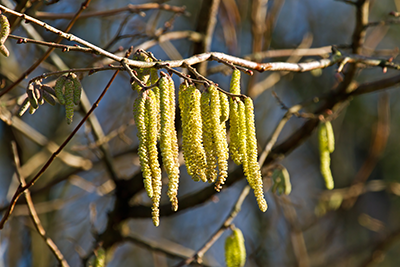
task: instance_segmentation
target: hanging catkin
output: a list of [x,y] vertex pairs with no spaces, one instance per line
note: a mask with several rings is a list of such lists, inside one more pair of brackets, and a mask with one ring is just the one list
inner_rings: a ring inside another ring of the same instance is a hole
[[217,173],[216,148],[213,141],[213,135],[212,113],[210,105],[210,92],[207,90],[201,94],[201,100],[200,98],[201,106],[201,115],[203,126],[202,124],[203,138],[203,143],[205,151],[206,157],[206,162],[207,166],[206,171],[207,180],[211,183],[215,181],[217,177]]
[[147,136],[146,111],[145,107],[146,97],[141,92],[134,102],[134,109],[133,107],[134,112],[135,122],[138,130],[137,134],[138,140],[139,138],[138,154],[140,162],[142,173],[144,185],[147,195],[152,199],[153,195],[152,174],[149,162],[148,143]]
[[156,99],[153,91],[148,90],[145,104],[146,127],[147,131],[147,147],[149,158],[149,165],[151,170],[152,178],[152,189],[153,193],[152,198],[153,203],[152,212],[152,217],[154,225],[157,226],[159,225],[159,206],[160,202],[162,185],[161,176],[161,171],[158,160],[157,141],[158,130],[157,127],[157,112],[155,103]]
[[167,193],[170,199],[173,211],[176,211],[178,207],[177,190],[178,192],[179,178],[178,151],[177,136],[175,128],[175,92],[173,82],[170,76],[165,75],[159,80],[160,96],[160,111],[161,115],[160,144],[163,163],[167,173],[169,180]]
[[[239,165],[243,163],[243,159],[242,154],[240,150],[241,144],[241,138],[245,137],[240,135],[241,131],[239,117],[239,107],[238,100],[240,103],[240,99],[234,97],[229,98],[230,120],[230,141],[229,148],[231,157],[235,164]],[[238,95],[240,92],[240,71],[236,69],[233,72],[230,84],[230,93]]]
[[248,96],[245,100],[246,129],[247,144],[246,148],[247,158],[247,174],[245,173],[249,182],[250,186],[253,188],[260,210],[264,212],[267,210],[267,204],[264,197],[263,186],[262,178],[260,168],[257,159],[257,144],[254,121],[254,112],[253,101]]
[[330,155],[334,150],[334,136],[332,126],[328,120],[327,122],[321,122],[319,126],[318,136],[319,138],[320,161],[320,167],[321,173],[325,180],[326,188],[330,190],[334,188],[334,182],[331,171],[330,166]]
[[187,86],[184,82],[180,87],[179,94],[179,104],[181,112],[182,128],[182,147],[185,161],[188,172],[195,181],[201,180],[205,182],[207,181],[205,172],[206,168],[206,158],[202,138],[202,122],[200,106],[200,102],[201,94],[194,85]]
[[228,175],[227,168],[228,170],[228,156],[229,158],[228,147],[226,137],[226,132],[225,121],[221,122],[221,114],[222,114],[219,91],[214,87],[216,86],[212,85],[207,89],[210,93],[211,124],[212,133],[216,152],[217,159],[218,173],[218,177],[216,181],[215,186],[216,191],[220,191]]

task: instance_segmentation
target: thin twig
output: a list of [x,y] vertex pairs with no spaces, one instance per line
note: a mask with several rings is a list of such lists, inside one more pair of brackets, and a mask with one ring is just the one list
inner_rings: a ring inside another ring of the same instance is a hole
[[89,111],[80,122],[63,143],[52,155],[46,163],[40,170],[35,177],[30,180],[25,186],[20,185],[17,189],[13,196],[9,205],[0,223],[0,229],[3,229],[4,225],[8,219],[12,212],[17,201],[23,192],[27,189],[34,185],[35,183],[47,169],[54,160],[60,153],[65,147],[73,137],[95,109],[96,109],[99,103],[104,96],[110,86],[119,72],[117,69],[112,77],[101,94],[93,105]]
[[[6,89],[1,92],[0,93],[0,97],[9,92],[10,91],[23,80],[41,64],[50,54],[54,51],[55,47],[49,47],[49,49],[42,56],[11,85]],[[68,32],[72,27],[75,23],[78,18],[81,14],[88,6],[89,5],[91,0],[86,0],[81,6],[79,10],[74,16],[66,28],[65,32]],[[25,19],[28,20],[27,17],[32,18],[28,16],[12,10],[7,8],[4,6],[0,5],[0,9],[4,12],[8,12],[17,16]],[[62,42],[63,36],[59,36],[54,43],[58,43]],[[41,22],[42,25],[46,23]]]
[[[29,190],[28,189],[24,191],[25,197],[28,207],[31,218],[36,229],[39,234],[43,239],[56,258],[60,265],[64,267],[70,267],[65,259],[65,258],[52,239],[46,236],[46,232],[43,227],[35,209]],[[26,184],[24,177],[20,173],[20,162],[18,154],[17,147],[15,141],[11,142],[15,165],[16,169],[16,174],[19,181],[22,186],[25,186]]]
[[251,189],[249,185],[246,185],[243,189],[231,211],[223,223],[219,228],[209,239],[193,256],[179,263],[176,267],[180,267],[189,264],[195,260],[200,261],[203,256],[210,248],[219,238],[224,232],[226,230],[231,226],[232,222],[236,216],[237,216],[241,209],[241,207],[244,201],[249,193]]
[[53,42],[49,42],[37,40],[32,39],[24,37],[11,34],[7,37],[13,39],[18,39],[17,44],[30,43],[41,45],[49,47],[60,48],[64,52],[72,51],[76,51],[90,53],[96,54],[98,53],[92,50],[93,49],[77,46],[73,46],[61,44],[58,44]]
[[[182,7],[172,6],[167,4],[149,3],[145,3],[147,4],[135,5],[130,4],[125,7],[114,9],[109,10],[88,12],[82,15],[80,18],[99,17],[111,16],[118,14],[122,12],[139,13],[148,10],[156,9],[174,12],[177,13],[182,13],[186,16],[190,16],[190,13],[186,12],[186,7]],[[72,13],[65,13],[63,14],[57,13],[41,12],[39,11],[35,13],[35,17],[45,20],[49,20],[68,19],[72,18],[75,15]]]

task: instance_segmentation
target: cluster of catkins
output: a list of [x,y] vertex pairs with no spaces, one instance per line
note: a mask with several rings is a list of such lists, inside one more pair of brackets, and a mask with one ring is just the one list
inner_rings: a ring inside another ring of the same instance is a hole
[[2,14],[0,14],[0,53],[7,57],[9,56],[9,52],[7,48],[6,48],[4,44],[8,37],[10,33],[10,25],[8,20],[7,17]]
[[51,105],[55,106],[57,100],[61,105],[65,105],[66,115],[66,119],[68,124],[72,123],[74,112],[74,105],[79,105],[82,89],[81,84],[76,74],[72,73],[68,73],[67,75],[63,75],[58,78],[54,87],[55,88],[45,85],[41,84],[39,81],[35,81],[29,84],[26,92],[27,96],[21,105],[19,110],[18,115],[21,116],[29,109],[29,113],[32,114],[39,108],[39,105],[43,105],[45,101]]
[[[242,164],[247,180],[254,191],[261,211],[266,211],[267,205],[264,197],[261,173],[257,160],[257,143],[255,134],[253,101],[249,98],[245,98],[243,102],[241,97],[234,97],[230,99],[213,85],[209,86],[202,94],[193,84],[184,83],[179,86],[179,105],[182,122],[182,149],[188,173],[196,181],[215,182],[215,190],[220,191],[228,175],[228,163],[229,153],[236,164]],[[150,89],[143,89],[136,83],[132,83],[132,88],[140,93],[134,104],[134,114],[138,131],[139,146],[138,151],[146,192],[153,202],[152,213],[153,222],[157,227],[159,223],[159,207],[162,183],[161,178],[162,174],[158,158],[157,144],[159,140],[161,152],[162,161],[169,180],[167,193],[174,211],[178,210],[178,203],[177,194],[179,182],[179,170],[177,133],[175,127],[175,89],[173,81],[169,75],[162,72],[159,79],[157,69],[138,69],[136,72],[139,79],[146,85],[159,85]],[[236,69],[233,74],[231,85],[231,93],[240,95],[240,72]],[[226,122],[230,119],[231,143],[228,147],[227,139]],[[137,52],[134,57],[136,60],[148,61],[151,59]]]

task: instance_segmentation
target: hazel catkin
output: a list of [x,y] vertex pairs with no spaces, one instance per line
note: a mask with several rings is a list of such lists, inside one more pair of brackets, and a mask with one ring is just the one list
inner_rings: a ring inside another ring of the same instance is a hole
[[257,144],[254,121],[254,111],[253,102],[249,96],[245,100],[246,129],[246,134],[247,140],[246,151],[248,160],[247,167],[247,174],[245,173],[249,182],[250,186],[253,188],[260,210],[264,212],[267,210],[267,204],[264,197],[263,186],[262,178],[260,168],[257,159],[258,155],[257,148]]
[[9,52],[5,45],[4,44],[8,37],[10,33],[10,25],[8,20],[7,17],[2,14],[0,14],[0,51],[3,55],[7,57],[9,56]]
[[246,253],[244,239],[243,235],[240,229],[236,228],[235,227],[232,234],[226,238],[225,243],[225,258],[227,267],[242,267],[245,265],[246,259]]
[[143,94],[146,94],[145,109],[145,120],[146,126],[148,159],[151,172],[152,188],[153,193],[152,198],[153,203],[152,212],[152,217],[154,225],[157,226],[159,225],[159,209],[161,194],[162,185],[161,176],[161,171],[158,160],[157,141],[158,130],[157,127],[157,119],[156,108],[154,104],[156,100],[155,96],[153,91],[149,90]]
[[221,107],[219,91],[212,84],[208,89],[210,93],[210,99],[211,119],[212,132],[217,159],[218,171],[218,177],[215,186],[216,191],[220,191],[228,175],[227,168],[228,170],[228,156],[229,158],[228,147],[226,137],[226,132],[225,121],[221,123]]
[[60,76],[57,80],[54,88],[56,97],[61,105],[65,105],[64,90],[64,86],[66,82],[67,78],[67,76],[63,76],[65,75],[61,76]]
[[213,128],[212,117],[212,113],[210,105],[210,92],[207,90],[202,93],[200,98],[201,108],[202,129],[203,135],[203,143],[205,151],[207,168],[206,169],[206,173],[207,179],[210,183],[215,181],[217,177],[217,160],[216,162],[217,152],[213,140],[213,133],[212,126]]
[[330,153],[334,151],[334,139],[333,130],[330,122],[328,121],[326,122],[321,122],[319,126],[318,135],[319,140],[320,160],[320,168],[322,176],[324,177],[326,188],[330,190],[334,188],[334,183],[330,167]]
[[[229,148],[232,160],[238,165],[242,164],[243,159],[241,149],[241,138],[245,138],[245,136],[240,136],[241,132],[239,117],[239,105],[240,99],[232,96],[229,100],[230,118],[230,141]],[[240,71],[236,69],[233,72],[230,84],[230,93],[238,95],[240,92]]]
[[148,196],[151,198],[153,197],[152,172],[149,163],[149,158],[147,142],[147,130],[145,108],[145,104],[146,100],[142,93],[135,99],[133,111],[134,111],[135,123],[137,127],[137,136],[139,140],[138,153],[143,178],[144,186]]
[[64,95],[65,99],[65,105],[66,119],[68,124],[72,123],[73,118],[74,114],[74,84],[72,80],[68,78],[67,79],[65,83],[65,91]]
[[206,183],[207,179],[205,172],[206,164],[206,158],[202,138],[202,122],[200,106],[200,102],[201,94],[194,85],[187,86],[184,82],[180,87],[179,94],[179,104],[181,113],[182,127],[182,140],[183,138],[182,146],[184,157],[188,173],[195,181],[203,180]]
[[173,210],[176,211],[178,207],[178,203],[177,194],[179,182],[178,148],[177,139],[177,134],[175,128],[175,92],[173,82],[171,76],[165,75],[159,80],[160,96],[160,111],[161,115],[160,138],[161,156],[162,154],[163,163],[169,179],[167,196],[169,196]]

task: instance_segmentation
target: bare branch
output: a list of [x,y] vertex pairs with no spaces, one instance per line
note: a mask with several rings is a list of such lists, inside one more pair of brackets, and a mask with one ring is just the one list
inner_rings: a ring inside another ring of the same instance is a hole
[[[138,13],[149,10],[156,9],[174,12],[177,13],[181,13],[186,16],[190,16],[190,13],[187,12],[185,7],[180,7],[172,6],[167,4],[149,3],[145,3],[147,4],[135,5],[130,4],[125,7],[116,9],[102,11],[98,11],[88,12],[79,17],[81,18],[98,17],[102,17],[116,15],[123,12]],[[45,20],[71,19],[75,15],[72,13],[68,13],[62,14],[58,13],[40,12],[39,11],[35,13],[35,17]]]
[[177,265],[177,267],[181,267],[187,265],[191,263],[195,260],[201,263],[201,260],[203,256],[219,238],[224,232],[226,230],[232,225],[232,222],[236,216],[237,216],[241,209],[241,207],[244,201],[249,193],[251,189],[249,185],[246,185],[243,189],[231,211],[223,223],[219,228],[199,250],[191,257],[181,262]]
[[40,170],[32,180],[31,180],[24,186],[20,185],[14,194],[8,208],[3,216],[2,220],[0,222],[0,229],[3,229],[4,225],[8,219],[12,212],[16,203],[23,192],[28,189],[35,184],[35,183],[47,169],[54,160],[61,152],[69,142],[91,114],[97,107],[99,103],[104,96],[110,86],[119,72],[119,70],[117,70],[112,77],[105,88],[92,107],[89,111],[72,132],[58,149],[57,151],[52,154],[52,155],[46,163]]
[[[65,258],[52,239],[46,236],[46,232],[43,227],[38,216],[31,197],[29,189],[24,191],[25,197],[28,207],[31,218],[36,229],[39,234],[43,239],[49,248],[55,256],[60,265],[64,267],[70,267],[65,259]],[[16,143],[12,140],[12,150],[14,158],[15,168],[16,166],[16,173],[22,187],[26,186],[26,183],[24,177],[20,175],[20,162],[17,149]]]

